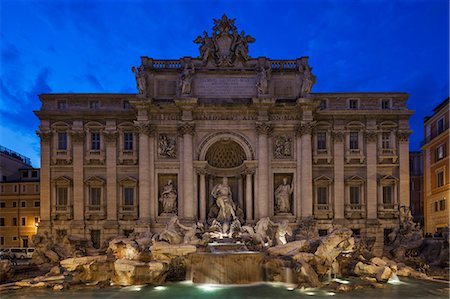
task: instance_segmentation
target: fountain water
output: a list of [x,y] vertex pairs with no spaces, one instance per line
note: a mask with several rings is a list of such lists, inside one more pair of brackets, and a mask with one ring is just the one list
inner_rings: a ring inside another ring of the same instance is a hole
[[391,276],[387,282],[390,284],[397,285],[402,283],[398,277],[396,273],[393,272],[391,275]]

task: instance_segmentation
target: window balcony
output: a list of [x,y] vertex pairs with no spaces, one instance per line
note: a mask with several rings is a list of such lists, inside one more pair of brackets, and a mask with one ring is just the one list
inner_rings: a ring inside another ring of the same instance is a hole
[[53,206],[52,212],[54,221],[55,220],[71,220],[73,217],[73,207],[70,205],[61,206],[55,205],[57,206]]
[[378,148],[378,158],[379,162],[382,162],[384,160],[390,160],[393,162],[391,163],[396,163],[398,159],[397,150],[393,148]]
[[134,220],[138,219],[138,206],[136,205],[121,205],[119,211],[119,219],[122,220]]
[[72,163],[71,151],[69,150],[57,150],[53,153],[52,157],[52,161],[54,165],[68,165]]
[[346,152],[345,156],[346,160],[346,163],[350,163],[351,160],[359,160],[359,163],[363,163],[365,159],[365,157],[361,149],[347,149]]
[[85,157],[85,160],[87,164],[104,164],[105,162],[105,151],[103,150],[88,150]]
[[87,205],[86,207],[85,218],[88,220],[102,220],[106,218],[106,207],[101,205]]
[[314,204],[314,218],[319,219],[332,219],[333,217],[333,210],[330,204]]
[[138,155],[137,150],[123,150],[119,151],[119,157],[118,157],[120,165],[121,164],[125,164],[132,165],[137,164],[138,160]]
[[316,163],[320,160],[326,160],[328,164],[332,162],[332,156],[330,150],[326,149],[315,149],[313,155],[313,159],[314,163]]
[[345,217],[348,219],[361,219],[366,218],[366,212],[365,205],[363,204],[346,204],[345,207]]
[[398,205],[399,204],[378,204],[378,218],[387,219],[394,219],[398,217],[399,216]]

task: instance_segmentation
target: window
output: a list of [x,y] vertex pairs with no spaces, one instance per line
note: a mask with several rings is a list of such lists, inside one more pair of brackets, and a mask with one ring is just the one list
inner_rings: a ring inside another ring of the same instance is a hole
[[90,101],[89,104],[90,109],[98,109],[100,105],[99,101],[97,100],[92,100],[94,101]]
[[12,202],[12,207],[15,208],[17,207],[17,202],[15,201]]
[[443,144],[441,145],[436,148],[436,156],[435,160],[438,161],[442,159],[443,159],[446,154],[446,149],[445,144]]
[[439,208],[437,200],[434,204],[434,209],[436,213],[439,209]]
[[22,192],[26,192],[26,185],[22,185]]
[[437,121],[437,134],[439,134],[443,132],[444,132],[445,124],[445,120],[446,119],[442,118]]
[[21,207],[24,208],[26,207],[26,201],[21,201]]
[[17,226],[17,219],[18,218],[14,217],[12,219],[12,226]]
[[37,224],[39,223],[39,217],[35,217],[34,219],[34,223]]
[[131,107],[130,102],[128,100],[124,100],[123,103],[123,109],[130,109]]
[[18,237],[17,236],[13,236],[12,239],[13,241],[17,241],[18,239]]
[[61,101],[57,101],[57,109],[60,110],[66,110],[67,108],[67,102],[64,100],[59,100]]
[[444,173],[443,171],[439,171],[436,175],[436,185],[437,187],[441,187],[444,186]]
[[91,150],[100,150],[100,133],[98,132],[92,132],[91,135]]
[[324,132],[318,132],[316,138],[317,136],[317,149],[320,150],[326,150],[326,133]]
[[90,205],[93,206],[100,206],[101,202],[101,188],[99,187],[91,187],[90,190]]
[[124,150],[129,150],[129,151],[133,150],[133,133],[129,132],[125,132],[127,133],[124,133]]
[[326,229],[319,229],[318,232],[319,237],[324,236],[326,236],[328,234],[328,230]]
[[0,226],[5,226],[5,218],[1,217],[0,220]]
[[91,238],[92,244],[94,248],[99,249],[100,247],[100,230],[91,230]]
[[129,230],[125,229],[123,231],[124,236],[128,238],[134,231],[133,229]]
[[127,206],[133,206],[134,204],[134,188],[130,187],[125,187],[124,190],[124,205]]
[[350,100],[349,101],[349,109],[355,110],[353,109],[358,109],[358,100],[354,99]]
[[39,192],[39,184],[36,184],[35,187],[35,191],[36,193]]
[[390,139],[391,135],[390,132],[383,132],[382,135],[382,148],[385,149],[389,149],[391,148],[391,144]]
[[445,200],[440,200],[439,203],[439,208],[441,211],[445,210]]
[[327,101],[325,100],[321,100],[320,103],[320,107],[319,105],[320,110],[323,110],[327,108]]
[[58,187],[57,190],[57,205],[60,206],[67,206],[68,202],[68,188],[66,187]]
[[350,204],[354,204],[356,205],[360,204],[360,187],[358,186],[350,186],[349,191],[350,189]]
[[0,236],[0,245],[4,245],[5,244],[4,239],[4,237],[2,236]]
[[382,188],[383,204],[392,204],[393,202],[393,186],[383,186]]
[[59,132],[58,135],[58,150],[67,150],[67,132]]
[[389,99],[383,99],[381,103],[381,107],[384,111],[384,109],[389,109],[391,108],[390,101]]
[[317,190],[317,203],[321,205],[326,205],[328,202],[327,187],[318,187]]
[[21,217],[21,224],[22,226],[26,226],[26,217]]
[[14,193],[17,193],[18,192],[18,188],[17,185],[14,185]]
[[354,236],[360,236],[360,229],[351,229],[353,233]]
[[2,201],[1,203],[0,201],[0,208],[5,208],[6,207],[6,203]]
[[28,178],[28,171],[23,171],[22,174],[23,179],[24,178]]
[[349,147],[351,149],[359,149],[359,136],[358,132],[350,132],[349,141],[350,142]]
[[35,202],[34,200],[34,207],[40,207],[40,201],[36,200]]
[[38,174],[38,172],[36,171],[32,171],[31,176],[31,177],[36,178],[37,178]]

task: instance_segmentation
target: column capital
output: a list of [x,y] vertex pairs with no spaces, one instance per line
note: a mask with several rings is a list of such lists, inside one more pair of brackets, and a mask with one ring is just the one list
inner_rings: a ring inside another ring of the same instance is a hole
[[343,131],[340,131],[334,130],[330,133],[332,133],[332,135],[334,142],[343,142],[345,138],[345,135]]
[[36,131],[37,136],[39,136],[42,142],[46,142],[50,141],[51,135],[51,131],[49,130],[41,130],[43,129]]
[[242,174],[247,175],[253,175],[255,173],[256,169],[252,167],[253,168],[246,168],[242,173]]
[[256,130],[259,135],[270,135],[273,130],[273,128],[270,122],[256,122]]
[[195,131],[195,122],[180,122],[178,126],[178,132],[182,135],[190,134],[188,135],[194,135]]
[[115,131],[104,131],[103,134],[104,137],[106,142],[112,142],[116,141],[119,134],[118,135],[118,131],[114,130]]
[[307,135],[311,135],[311,134],[313,130],[316,125],[316,122],[314,121],[310,121],[312,122],[302,123],[298,124],[295,129],[296,133],[298,136]]
[[364,130],[364,135],[366,142],[371,142],[369,143],[377,142],[378,136],[378,132],[374,130],[366,130],[365,132]]
[[139,133],[139,134],[152,135],[154,134],[156,130],[156,126],[149,121],[145,121],[141,120],[142,121],[134,121],[134,124],[137,129]]
[[80,130],[72,130],[69,132],[71,136],[73,142],[82,142],[84,141],[85,133],[84,131]]
[[412,131],[410,130],[398,130],[396,134],[397,134],[398,141],[404,143],[409,141],[409,136],[411,135]]

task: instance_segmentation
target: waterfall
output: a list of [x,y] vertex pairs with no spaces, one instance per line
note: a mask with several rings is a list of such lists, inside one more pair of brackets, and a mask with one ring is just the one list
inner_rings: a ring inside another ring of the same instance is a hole
[[391,275],[391,276],[388,281],[389,284],[393,284],[395,285],[400,284],[402,283],[398,277],[396,273],[393,272]]

